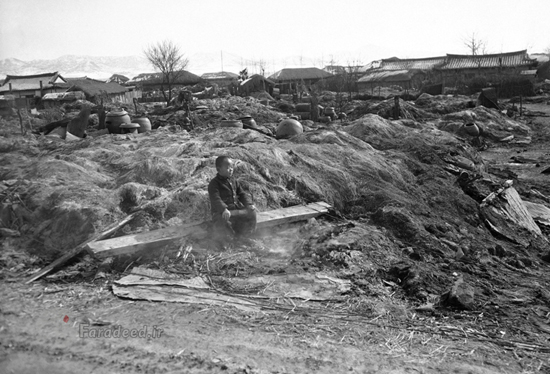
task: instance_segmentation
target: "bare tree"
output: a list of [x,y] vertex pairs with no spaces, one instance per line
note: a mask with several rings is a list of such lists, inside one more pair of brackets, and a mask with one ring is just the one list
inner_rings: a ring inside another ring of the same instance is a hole
[[[187,58],[185,58],[179,47],[171,41],[167,40],[149,46],[143,51],[146,57],[156,70],[160,73],[161,89],[163,96],[168,105],[172,99],[172,88],[184,74],[184,70],[187,66],[189,62]],[[167,89],[167,93],[165,92],[165,88]]]
[[258,61],[258,65],[260,72],[260,74],[263,76],[265,76],[266,64],[267,64],[266,61],[267,60],[261,59]]
[[351,61],[348,60],[347,66],[343,66],[343,76],[346,88],[347,88],[349,100],[351,100],[352,95],[352,91],[355,91],[356,87],[356,82],[358,78],[358,73],[361,66],[362,65],[359,60],[355,60]]
[[475,32],[474,32],[463,41],[468,50],[471,55],[476,56],[481,54],[485,54],[487,45],[486,41],[478,37]]
[[[478,56],[486,54],[487,42],[477,36],[475,32],[463,40],[464,44],[467,48],[469,52],[472,56]],[[481,59],[475,59],[475,60],[479,68],[481,64]]]

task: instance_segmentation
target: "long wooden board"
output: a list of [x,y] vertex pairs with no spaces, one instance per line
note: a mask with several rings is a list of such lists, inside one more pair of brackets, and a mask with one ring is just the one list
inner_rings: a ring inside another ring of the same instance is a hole
[[[206,237],[208,235],[207,228],[207,223],[202,223],[190,224],[182,226],[175,226],[157,230],[105,240],[97,241],[88,244],[88,248],[96,257],[101,258],[134,253],[141,250],[153,250],[160,247],[174,242],[184,237],[199,239]],[[331,206],[323,202],[317,202],[302,206],[296,206],[258,213],[257,224],[258,229],[305,220],[327,213]]]

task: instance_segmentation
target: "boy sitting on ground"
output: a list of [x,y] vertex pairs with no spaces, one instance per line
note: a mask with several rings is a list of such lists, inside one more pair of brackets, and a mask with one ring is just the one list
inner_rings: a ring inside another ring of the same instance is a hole
[[235,180],[231,178],[233,174],[233,162],[228,156],[219,156],[216,160],[217,175],[209,182],[208,191],[211,205],[211,209],[214,233],[214,238],[223,246],[233,239],[254,233],[256,226],[256,214],[257,210],[247,194],[243,190],[240,184]]

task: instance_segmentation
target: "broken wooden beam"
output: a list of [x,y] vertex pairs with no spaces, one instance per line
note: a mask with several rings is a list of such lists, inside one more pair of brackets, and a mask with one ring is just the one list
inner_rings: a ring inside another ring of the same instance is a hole
[[528,211],[533,218],[536,223],[541,224],[546,226],[550,226],[550,208],[542,204],[535,203],[524,201],[524,203]]
[[64,264],[69,260],[88,248],[88,244],[92,243],[97,240],[101,240],[106,238],[113,234],[120,228],[132,220],[136,216],[138,212],[135,212],[122,220],[111,225],[105,230],[95,235],[90,239],[71,250],[55,261],[30,277],[24,284],[28,284],[38,279]]
[[492,232],[522,246],[527,247],[530,242],[531,235],[542,236],[541,230],[535,222],[518,193],[511,185],[511,181],[507,181],[503,187],[487,196],[480,205],[480,215],[485,221],[488,227]]
[[[164,245],[170,244],[184,237],[192,239],[201,239],[207,237],[208,233],[207,229],[208,223],[204,222],[170,227],[132,235],[123,236],[111,239],[92,242],[87,245],[88,249],[97,257],[102,259],[107,257],[133,253],[143,250],[153,250]],[[302,206],[296,206],[258,213],[257,220],[257,229],[261,229],[275,226],[309,219],[328,212],[331,207],[329,204],[322,202],[317,202]]]

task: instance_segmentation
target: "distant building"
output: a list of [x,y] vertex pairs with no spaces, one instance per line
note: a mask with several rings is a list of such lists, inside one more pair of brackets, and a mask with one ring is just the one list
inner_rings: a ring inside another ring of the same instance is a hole
[[[162,73],[142,73],[125,83],[129,85],[134,85],[145,92],[146,91],[151,91],[160,90],[162,86]],[[194,85],[198,83],[203,82],[202,78],[188,71],[182,71],[177,80],[173,83],[173,87],[189,86]],[[166,85],[164,85],[164,89],[167,89]]]
[[271,95],[273,95],[273,90],[275,86],[275,82],[272,81],[259,74],[255,74],[240,83],[238,91],[240,95],[249,96],[253,92],[258,92],[265,91]]
[[66,78],[70,87],[66,90],[69,92],[76,91],[80,91],[84,93],[87,100],[98,103],[103,99],[104,102],[126,102],[131,101],[131,97],[127,97],[128,88],[119,84],[114,82],[106,83],[106,82],[85,77],[86,78]]
[[357,82],[359,90],[370,89],[377,87],[401,86],[404,89],[421,88],[425,81],[436,82],[440,80],[440,73],[435,69],[443,64],[445,60],[445,56],[440,57],[417,58],[409,59],[400,59],[396,57],[374,61],[358,70],[364,74]]
[[278,84],[281,93],[289,93],[294,90],[297,90],[299,85],[304,85],[307,87],[312,85],[323,79],[333,77],[333,74],[321,69],[313,67],[308,68],[285,68],[275,73],[267,78]]
[[8,93],[16,98],[25,98],[32,99],[37,96],[40,97],[47,93],[58,92],[64,92],[67,88],[67,82],[57,71],[52,73],[48,73],[22,76],[7,75],[2,86],[0,86],[0,95]]
[[221,71],[223,72],[207,73],[200,75],[202,79],[209,83],[214,83],[221,87],[227,87],[232,84],[236,84],[238,79],[238,74],[233,73],[229,72],[225,72]]
[[445,87],[455,87],[464,84],[475,77],[483,77],[489,82],[497,82],[507,76],[531,76],[532,73],[520,73],[526,70],[532,70],[537,64],[536,60],[529,57],[525,49],[521,51],[495,54],[475,55],[463,55],[449,54],[439,57],[407,59],[400,59],[396,57],[375,61],[359,69],[365,74],[357,80],[360,89],[398,85],[405,89],[414,88],[419,89],[427,85],[441,84]]
[[130,79],[127,77],[123,75],[119,74],[114,74],[105,82],[109,83],[114,82],[123,85],[127,83]]
[[495,54],[475,55],[463,55],[447,54],[444,65],[437,67],[441,74],[441,79],[444,86],[457,86],[468,80],[478,76],[483,76],[488,82],[499,82],[503,77],[520,75],[521,71],[526,70],[530,70],[537,65],[536,60],[530,58],[525,49],[521,51]]

